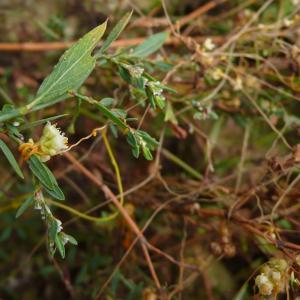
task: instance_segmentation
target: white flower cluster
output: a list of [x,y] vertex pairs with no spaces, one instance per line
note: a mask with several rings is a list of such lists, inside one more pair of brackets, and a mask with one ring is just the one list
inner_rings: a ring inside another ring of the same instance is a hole
[[62,222],[58,219],[54,218],[54,222],[56,222],[57,229],[56,230],[57,233],[62,231],[63,227],[62,226]]
[[147,84],[150,88],[152,91],[154,96],[161,96],[161,95],[163,91],[163,90],[160,85],[161,83],[158,81],[149,81]]
[[57,125],[52,125],[49,121],[44,128],[43,131],[42,135],[38,143],[40,148],[41,152],[43,155],[40,156],[42,161],[44,162],[49,160],[51,156],[54,156],[58,154],[67,149],[67,145],[68,141],[67,137],[55,126]]
[[211,38],[207,38],[204,42],[203,45],[205,49],[205,50],[212,51],[214,49],[215,49],[216,46],[213,42]]
[[158,81],[148,81],[146,84],[149,89],[153,95],[154,98],[156,103],[161,109],[164,107],[165,103],[165,96],[161,93],[163,93],[163,89],[161,87],[161,83]]
[[288,263],[283,259],[276,258],[272,258],[262,267],[261,272],[255,279],[255,283],[259,290],[259,294],[264,296],[268,296],[274,293],[279,293],[284,291],[286,282],[286,272],[288,268]]
[[144,72],[144,68],[143,68],[139,66],[135,66],[127,64],[122,64],[123,67],[128,70],[131,76],[135,78],[140,78]]

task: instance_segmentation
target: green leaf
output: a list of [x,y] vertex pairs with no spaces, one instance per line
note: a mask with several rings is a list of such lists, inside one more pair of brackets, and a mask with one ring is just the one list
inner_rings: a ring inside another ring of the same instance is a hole
[[48,167],[43,163],[40,160],[36,155],[32,155],[28,161],[29,167],[32,172],[34,175],[40,182],[49,194],[53,197],[59,200],[64,200],[65,198],[63,193],[59,187],[57,182],[54,176]]
[[156,96],[155,97],[155,101],[159,108],[162,109],[165,107],[165,100],[164,96],[160,95]]
[[55,239],[57,235],[58,228],[57,219],[53,218],[52,218],[50,222],[49,231],[48,233],[49,235],[50,240],[55,241]]
[[59,251],[62,258],[65,258],[65,248],[63,243],[62,240],[61,236],[58,233],[55,238],[55,244],[57,247]]
[[115,101],[115,99],[113,98],[108,98],[110,97],[101,99],[99,103],[104,106],[108,107],[113,105]]
[[118,118],[125,119],[127,115],[127,114],[126,110],[122,109],[113,108],[112,110],[111,108],[111,112]]
[[53,187],[54,188],[50,190],[45,187],[44,187],[47,193],[54,198],[58,200],[62,200],[61,201],[65,200],[65,197],[62,191],[58,185],[54,185]]
[[98,101],[94,99],[77,93],[73,93],[75,97],[79,97],[78,98],[88,102],[91,104],[95,105],[98,110],[99,110],[109,119],[122,129],[127,129],[128,127],[126,123],[125,123],[120,119],[114,113],[108,109]]
[[132,83],[132,78],[128,70],[124,68],[119,66],[119,74],[121,78],[125,81],[130,84]]
[[48,122],[52,122],[60,118],[62,118],[68,116],[68,114],[62,114],[55,116],[46,118],[44,119],[38,120],[27,124],[21,125],[19,128],[18,126],[19,131],[20,131],[35,127]]
[[103,53],[108,49],[112,42],[116,40],[121,33],[125,28],[129,21],[132,15],[132,11],[128,13],[115,25],[115,26],[110,33],[100,49],[97,53],[97,56]]
[[165,115],[164,121],[166,122],[169,121],[174,124],[178,124],[178,122],[174,113],[172,105],[169,101],[167,103]]
[[27,209],[28,207],[32,205],[34,199],[32,195],[31,197],[27,198],[21,205],[18,209],[16,214],[16,218],[20,217]]
[[50,75],[44,80],[37,93],[37,98],[26,107],[29,109],[41,102],[49,102],[63,95],[67,96],[67,92],[70,90],[75,90],[79,88],[93,70],[96,62],[95,56],[92,56],[92,52],[104,33],[106,28],[106,21],[92,30],[85,35],[69,49],[64,53]]
[[78,245],[78,243],[76,239],[72,236],[68,234],[64,233],[63,232],[64,239],[66,239],[69,243],[74,245]]
[[140,147],[138,143],[137,139],[135,135],[132,131],[129,131],[127,135],[127,141],[130,146],[131,146],[131,150],[134,157],[137,158],[139,157],[140,151]]
[[52,189],[54,184],[53,183],[51,176],[49,176],[48,168],[47,168],[45,164],[44,165],[36,155],[32,155],[28,161],[29,167],[32,172],[36,178],[40,181],[43,186],[50,190]]
[[24,179],[24,176],[19,166],[12,153],[5,143],[1,140],[0,141],[0,147],[4,154],[11,166],[19,177],[23,179]]
[[137,147],[134,147],[131,149],[132,153],[135,158],[138,158],[140,154],[140,146],[135,146]]
[[127,135],[127,141],[131,147],[135,147],[138,146],[138,143],[136,138],[133,132],[131,131],[129,131]]
[[249,299],[248,288],[248,283],[245,283],[241,288],[237,294],[235,295],[234,300],[244,300]]
[[119,118],[117,115],[109,110],[104,106],[99,103],[95,103],[95,105],[106,117],[112,121],[121,128],[123,129],[127,129],[128,126],[121,120]]
[[156,103],[155,98],[151,90],[147,87],[146,89],[146,93],[150,103],[151,107],[151,108],[155,110],[156,108]]
[[144,58],[155,52],[159,49],[160,49],[168,37],[169,34],[166,32],[162,32],[153,35],[138,46],[137,46],[131,54],[133,56],[137,57]]
[[109,126],[109,128],[111,132],[115,138],[118,138],[118,132],[117,128],[114,124],[110,123]]
[[136,132],[142,139],[146,141],[147,145],[150,149],[155,149],[159,144],[157,140],[156,142],[156,139],[152,137],[146,132],[141,130],[137,130]]
[[151,153],[151,152],[147,146],[143,145],[142,148],[144,158],[148,160],[152,160],[153,158],[153,157]]
[[200,173],[185,162],[175,155],[166,149],[162,149],[162,153],[166,158],[180,167],[188,173],[195,178],[200,180],[204,178],[203,177]]

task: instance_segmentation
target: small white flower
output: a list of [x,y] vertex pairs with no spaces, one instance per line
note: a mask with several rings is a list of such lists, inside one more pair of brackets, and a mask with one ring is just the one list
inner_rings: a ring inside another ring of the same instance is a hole
[[212,78],[217,81],[221,79],[222,79],[223,75],[224,75],[222,70],[220,68],[216,68],[211,74]]
[[285,27],[289,27],[293,25],[294,23],[294,21],[287,18],[284,18],[283,20],[283,24]]
[[42,208],[42,206],[40,202],[40,201],[35,201],[34,204],[34,209],[39,210],[43,209]]
[[52,125],[49,121],[44,128],[43,131],[42,135],[39,142],[40,148],[42,152],[45,155],[41,156],[42,161],[46,161],[50,159],[50,157],[58,154],[63,151],[67,149],[67,146],[68,140],[60,130],[54,125]]
[[204,42],[204,43],[203,45],[205,49],[209,51],[213,50],[216,46],[212,41],[212,40],[211,38],[207,38]]
[[255,283],[259,290],[259,293],[266,296],[271,295],[274,287],[272,282],[269,279],[263,272],[262,274],[258,275],[255,280]]
[[270,275],[270,277],[274,283],[280,282],[281,278],[281,273],[277,271],[272,271]]
[[163,90],[160,86],[162,84],[158,81],[149,81],[147,84],[152,91],[153,95],[156,96],[160,96],[162,94]]
[[142,73],[143,75],[144,70],[143,68],[136,66],[138,67],[133,67],[129,70],[131,75],[132,76],[137,78],[141,77]]
[[233,85],[233,87],[235,91],[239,91],[242,90],[243,86],[243,83],[241,78],[239,77],[237,77],[234,82]]
[[247,17],[251,17],[253,15],[253,11],[252,11],[249,9],[245,9],[244,11],[244,15]]
[[139,66],[135,66],[127,64],[122,64],[123,67],[128,70],[131,76],[135,78],[140,78],[144,72],[144,68],[143,68]]
[[59,219],[55,219],[56,225],[57,227],[56,231],[57,233],[62,231],[63,227],[62,228],[62,223]]

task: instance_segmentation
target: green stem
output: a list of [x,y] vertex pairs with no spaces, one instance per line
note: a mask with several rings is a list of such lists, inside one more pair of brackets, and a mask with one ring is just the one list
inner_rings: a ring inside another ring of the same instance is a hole
[[100,110],[106,117],[112,121],[122,129],[124,130],[129,129],[129,127],[125,122],[120,119],[113,113],[98,101],[90,97],[85,96],[77,93],[75,92],[70,92],[70,95],[74,96],[78,98],[96,106],[98,110]]
[[200,180],[204,178],[203,177],[199,172],[194,169],[189,165],[176,156],[172,153],[166,149],[162,149],[162,153],[165,157],[171,161],[176,164],[188,173],[193,177]]
[[[30,103],[30,107],[27,105],[21,107],[9,112],[4,113],[0,113],[0,122],[4,122],[15,118],[20,116],[24,116],[29,113],[36,111],[38,111],[58,103],[66,99],[66,97],[65,95],[58,98],[54,101],[49,102],[45,103],[41,103],[32,107],[32,105],[31,104],[36,101],[36,100]],[[36,99],[39,100],[39,98]]]

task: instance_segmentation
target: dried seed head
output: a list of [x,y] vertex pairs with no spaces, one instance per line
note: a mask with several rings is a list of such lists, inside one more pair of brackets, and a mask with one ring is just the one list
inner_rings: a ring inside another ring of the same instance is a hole
[[223,248],[224,254],[228,257],[232,257],[236,255],[236,249],[235,245],[234,245],[230,243],[229,243],[225,245],[224,246],[224,250]]

